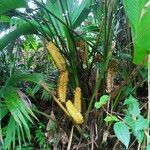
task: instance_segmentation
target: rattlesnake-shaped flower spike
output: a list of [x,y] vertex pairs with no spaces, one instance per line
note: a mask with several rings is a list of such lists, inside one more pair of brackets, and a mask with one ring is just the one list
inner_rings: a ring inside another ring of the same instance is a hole
[[82,114],[78,111],[70,100],[69,99],[66,103],[66,107],[72,118],[75,122],[75,123],[79,124],[82,124],[84,121]]

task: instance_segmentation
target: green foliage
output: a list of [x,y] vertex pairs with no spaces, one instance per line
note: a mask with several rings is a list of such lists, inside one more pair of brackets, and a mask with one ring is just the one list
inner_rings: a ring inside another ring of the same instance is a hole
[[3,16],[0,16],[0,23],[9,23],[10,21],[10,17],[5,15],[1,15]]
[[127,111],[126,109],[126,114],[123,120],[124,121],[118,121],[118,122],[114,124],[114,131],[118,139],[128,148],[130,140],[130,132],[135,136],[138,142],[139,143],[141,144],[143,142],[145,131],[148,130],[149,126],[149,124],[148,120],[144,118],[144,117],[140,115],[140,110],[138,101],[132,96],[129,97],[129,98],[125,100],[124,104],[128,106]]
[[5,104],[4,102],[4,108],[5,110],[2,115],[0,119],[1,121],[6,117],[8,116],[9,112],[11,113],[10,118],[8,124],[9,125],[6,125],[7,128],[5,137],[4,142],[4,147],[9,149],[11,145],[11,142],[13,142],[13,147],[15,147],[15,144],[16,136],[19,143],[21,145],[22,138],[23,140],[24,138],[25,133],[29,141],[30,137],[30,132],[28,124],[28,122],[29,120],[32,124],[33,122],[31,116],[35,118],[36,118],[34,114],[28,104],[22,99],[19,96],[17,92],[17,89],[11,86],[8,86],[3,89],[3,93],[2,93]]
[[134,60],[133,58],[134,63],[138,64],[142,62],[145,57],[148,56],[150,48],[150,41],[149,43],[150,33],[149,25],[150,23],[150,13],[149,0],[142,0],[144,1],[138,0],[124,0],[124,4],[127,15],[132,26],[133,37],[134,49],[135,49],[134,54]]
[[37,132],[35,134],[35,138],[40,147],[40,149],[43,149],[48,150],[49,149],[48,145],[46,141],[46,138],[44,134],[45,125],[42,123],[37,124],[39,125],[35,132]]
[[7,34],[2,38],[0,40],[0,51],[4,48],[10,43],[13,42],[22,35],[34,34],[37,33],[37,32],[32,24],[28,23],[25,23],[21,25],[17,28],[15,28],[17,29]]
[[25,0],[12,0],[14,1],[10,0],[5,1],[7,0],[1,0],[0,3],[0,15],[6,13],[8,11],[18,8],[26,7],[27,5],[27,1]]
[[15,84],[20,81],[28,81],[33,82],[38,84],[42,83],[41,82],[44,78],[44,76],[43,75],[39,73],[35,73],[29,74],[30,73],[26,74],[21,72],[16,72],[9,78],[8,79],[5,84],[7,86],[8,85]]
[[78,27],[86,18],[88,15],[90,11],[90,5],[92,0],[83,0],[79,6],[78,1],[75,2],[73,9],[71,12],[71,18],[70,16],[71,20],[71,24],[73,27],[74,28]]
[[[13,143],[13,147],[15,147],[15,144],[16,138],[19,142],[20,148],[21,146],[22,139],[25,143],[26,138],[25,137],[30,141],[30,133],[29,122],[33,124],[33,118],[37,119],[31,109],[30,103],[23,98],[25,98],[23,94],[16,88],[16,83],[19,81],[30,81],[35,82],[38,84],[40,84],[41,79],[42,81],[42,76],[39,74],[27,74],[19,73],[20,72],[13,74],[6,82],[5,86],[1,88],[1,96],[0,98],[4,99],[4,104],[1,104],[2,109],[1,110],[0,121],[1,121],[8,116],[9,112],[11,114],[8,123],[5,127],[7,127],[4,141],[4,145],[5,149],[10,149],[12,143]],[[3,132],[3,127],[2,129],[2,134]]]
[[116,122],[120,120],[115,116],[111,115],[109,116],[107,116],[104,120],[107,122]]
[[98,109],[102,107],[103,105],[108,104],[106,103],[110,100],[110,96],[106,95],[102,95],[104,96],[101,96],[99,101],[97,102],[95,102],[95,108]]
[[[2,30],[8,29],[10,32],[0,39],[0,120],[2,125],[0,125],[0,143],[4,141],[3,147],[7,149],[28,149],[36,143],[42,149],[49,149],[47,142],[51,143],[55,146],[54,149],[61,143],[59,131],[63,127],[60,125],[68,124],[68,119],[62,116],[62,113],[56,105],[48,101],[42,101],[49,99],[49,93],[42,89],[40,84],[46,77],[39,73],[34,73],[30,74],[29,72],[40,72],[44,74],[48,77],[47,81],[48,89],[52,89],[51,71],[55,69],[52,64],[48,63],[48,59],[46,47],[47,41],[52,41],[59,48],[60,52],[64,57],[67,63],[67,68],[69,75],[68,90],[70,99],[73,94],[73,88],[80,86],[82,90],[83,110],[85,113],[83,127],[75,126],[79,131],[83,129],[83,136],[87,141],[92,133],[85,134],[90,122],[94,123],[97,127],[103,129],[98,131],[96,136],[99,138],[106,130],[102,127],[106,127],[105,122],[111,125],[114,121],[114,131],[118,139],[128,148],[133,135],[141,145],[148,127],[148,121],[141,115],[140,104],[132,95],[125,101],[123,106],[122,99],[130,94],[136,95],[136,89],[146,80],[147,76],[146,71],[141,70],[133,72],[135,66],[131,63],[132,55],[132,47],[128,46],[133,42],[130,38],[129,26],[124,15],[124,11],[122,8],[122,1],[110,1],[110,2],[94,0],[83,0],[80,4],[78,0],[47,0],[45,4],[42,0],[35,0],[31,1],[36,5],[36,8],[31,8],[27,6],[28,0],[17,0],[11,1],[1,0],[0,5],[0,21],[2,24]],[[149,52],[150,47],[149,36],[149,6],[147,6],[147,0],[124,0],[125,10],[132,28],[132,34],[134,47],[135,51],[134,56],[134,63],[139,64]],[[57,115],[63,117],[56,117],[61,121],[58,127],[55,122],[49,120],[47,125],[45,134],[45,125],[40,122],[47,121],[49,110],[55,111]],[[37,126],[33,123],[36,118],[32,111],[32,105],[35,109],[40,107],[44,110],[40,111],[44,116],[39,118],[40,123]],[[107,92],[106,87],[110,77],[113,90],[107,95],[103,95]],[[102,95],[98,102],[95,102],[94,107],[101,110],[96,110],[96,115],[93,115],[93,107],[94,100],[98,95]],[[125,117],[120,120],[119,114],[123,112],[120,106],[125,107]],[[117,69],[110,63],[114,58],[119,64]],[[31,126],[36,127],[32,137],[30,134]],[[24,8],[26,12],[20,12],[17,8]],[[108,103],[107,110],[100,108]],[[89,122],[89,114],[95,117]],[[70,123],[65,132],[70,132]],[[114,69],[116,73],[114,79],[112,79]],[[54,75],[54,85],[58,77]],[[110,76],[107,74],[112,67]],[[91,127],[90,132],[96,130]],[[107,129],[113,134],[111,128]],[[65,149],[66,145],[60,144]],[[131,73],[133,78],[131,79],[129,75]],[[111,140],[111,146],[115,140]],[[73,138],[79,135],[73,135]],[[33,84],[27,83],[32,81]],[[111,102],[109,103],[111,97]]]
[[25,42],[23,43],[24,49],[25,50],[27,51],[31,49],[32,47],[33,50],[37,50],[38,46],[38,42],[37,41],[33,36],[29,35],[28,37],[27,35]]
[[129,98],[124,101],[124,105],[128,105],[128,110],[127,110],[129,114],[133,116],[134,117],[136,117],[140,115],[139,103],[138,102],[133,96],[130,96]]
[[126,147],[127,148],[128,148],[130,140],[130,135],[129,128],[125,123],[120,121],[120,122],[115,123],[114,126],[114,131],[117,137]]

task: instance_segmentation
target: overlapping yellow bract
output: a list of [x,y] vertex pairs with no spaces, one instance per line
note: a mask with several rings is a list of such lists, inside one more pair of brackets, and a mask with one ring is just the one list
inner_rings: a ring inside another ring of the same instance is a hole
[[68,76],[68,72],[66,71],[64,72],[62,72],[59,77],[58,84],[58,86],[57,91],[59,100],[63,103],[67,102],[66,101],[67,90]]
[[80,113],[81,111],[81,90],[78,86],[75,90],[74,97],[74,105],[69,99],[66,103],[67,89],[68,77],[68,73],[66,63],[64,58],[61,53],[60,53],[58,48],[53,44],[55,43],[49,42],[47,46],[47,48],[51,55],[55,63],[57,68],[60,72],[60,75],[58,81],[58,85],[57,89],[58,99],[60,102],[65,104],[68,111],[73,120],[78,124],[82,124],[84,121],[82,114]]
[[76,109],[80,112],[81,112],[81,90],[78,86],[75,90],[74,95],[74,105]]
[[58,48],[56,47],[54,43],[50,42],[47,44],[47,48],[51,55],[55,63],[57,68],[58,68],[59,72],[60,70],[61,72],[66,70],[66,63],[64,58],[61,53],[60,53]]
[[66,103],[66,107],[68,111],[73,119],[77,124],[82,124],[84,121],[82,114],[78,111],[70,100],[69,99]]

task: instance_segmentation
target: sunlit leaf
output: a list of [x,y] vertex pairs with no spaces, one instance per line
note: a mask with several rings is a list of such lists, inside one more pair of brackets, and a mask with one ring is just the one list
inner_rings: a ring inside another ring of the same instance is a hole
[[106,103],[110,100],[110,96],[106,95],[102,95],[104,96],[101,96],[99,101],[97,102],[95,102],[95,108],[98,109],[102,106],[106,104],[108,104]]
[[111,115],[112,116],[107,116],[104,120],[107,122],[116,122],[120,120],[115,116]]

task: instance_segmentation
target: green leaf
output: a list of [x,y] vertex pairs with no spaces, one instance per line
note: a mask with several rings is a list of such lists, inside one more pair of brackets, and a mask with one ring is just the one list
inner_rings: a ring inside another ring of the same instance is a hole
[[1,108],[0,113],[0,121],[7,115],[9,111],[6,106],[7,105],[2,106],[1,104],[0,106],[0,110]]
[[135,122],[134,129],[138,131],[140,130],[144,130],[148,129],[149,125],[148,121],[146,118],[145,120],[143,116],[139,116],[137,120]]
[[27,7],[27,0],[1,0],[0,3],[0,15],[6,13],[8,11],[12,10],[13,9]]
[[15,137],[13,137],[15,130],[15,120],[12,118],[14,117],[10,117],[9,122],[7,126],[6,135],[6,137],[4,141],[4,145],[5,149],[10,148],[11,144],[11,143],[14,139],[13,138]]
[[8,79],[5,84],[5,86],[7,86],[11,84],[15,84],[19,81],[27,81],[34,82],[38,84],[40,84],[40,83],[44,78],[44,76],[42,74],[38,73],[27,74],[20,72],[16,72],[9,78]]
[[127,15],[132,26],[135,32],[135,28],[138,18],[138,0],[125,0],[123,1],[124,3],[124,7]]
[[[149,0],[124,0],[124,4],[125,10],[131,24],[132,30],[133,41],[134,47],[134,54],[133,61],[135,64],[139,64],[144,60],[146,56],[148,56],[150,49],[150,40],[149,42],[150,36],[150,26],[149,28],[150,20],[150,13]],[[147,61],[146,64],[147,66]]]
[[112,116],[107,116],[104,120],[107,122],[116,122],[120,120],[115,116],[111,115]]
[[123,122],[118,122],[114,124],[114,131],[117,137],[126,147],[127,148],[128,148],[130,140],[130,136],[129,127]]
[[[148,5],[147,7],[148,0],[147,0],[146,0],[142,6],[141,15],[139,18],[140,21],[138,23],[136,27],[136,30],[134,42],[135,49],[134,56],[134,62],[138,64],[142,62],[143,59],[147,56],[148,56],[148,55],[150,51],[150,25],[149,27],[150,21],[150,8]],[[139,5],[141,5],[141,2],[139,2]],[[147,3],[145,2],[147,1]]]
[[35,34],[38,32],[36,31],[34,26],[32,24],[28,23],[23,23],[25,24],[20,25],[17,29],[5,35],[1,38],[0,39],[0,51],[4,48],[10,43],[13,42],[22,35]]
[[1,15],[3,16],[0,16],[0,23],[9,23],[10,19],[10,17],[5,15]]
[[140,111],[139,104],[137,100],[138,99],[136,99],[132,96],[129,97],[129,98],[124,101],[124,105],[128,105],[128,108],[127,113],[133,115],[131,116],[136,117],[140,115]]
[[135,121],[136,120],[132,118],[134,118],[132,115],[128,114],[124,117],[124,122],[128,124],[130,127],[134,126]]
[[95,108],[98,109],[102,106],[106,104],[108,104],[106,103],[110,100],[110,96],[106,95],[103,95],[103,97],[102,95],[99,101],[100,102],[95,102]]
[[28,119],[31,123],[32,121],[31,117],[32,115],[35,119],[36,118],[28,104],[22,99],[20,98],[18,92],[17,94],[17,89],[11,86],[7,86],[9,87],[5,87],[3,93],[5,102],[8,109],[11,113],[17,123],[21,128],[22,126],[23,125],[27,130],[29,127],[27,123],[27,121]]
[[143,142],[144,136],[144,131],[139,130],[141,131],[136,131],[133,129],[132,131],[134,136],[135,136],[138,141],[138,143],[142,144],[141,143]]
[[13,16],[10,20],[10,26],[16,26],[17,27],[27,22],[23,19],[18,17]]
[[91,2],[91,0],[83,0],[79,6],[78,1],[76,3],[73,7],[73,11],[71,11],[72,15],[71,13],[71,20],[73,28],[76,28],[77,27],[85,20],[89,13],[89,9]]
[[[11,120],[9,124],[11,125],[6,128],[10,128],[12,129],[8,129],[7,133],[9,137],[13,137],[14,138],[6,139],[6,145],[9,145],[11,141],[12,142],[15,143],[14,137],[15,139],[16,135],[18,135],[19,146],[20,145],[21,145],[22,138],[25,142],[25,137],[26,137],[30,140],[30,131],[29,122],[33,123],[33,121],[31,117],[33,117],[37,119],[36,117],[27,103],[22,99],[21,98],[17,90],[17,89],[12,86],[9,85],[9,86],[4,87],[3,91],[3,95],[4,101],[6,105],[8,110],[10,111],[12,119]],[[21,131],[21,136],[20,134]],[[26,134],[26,136],[24,135]],[[11,127],[12,126],[14,127]]]

